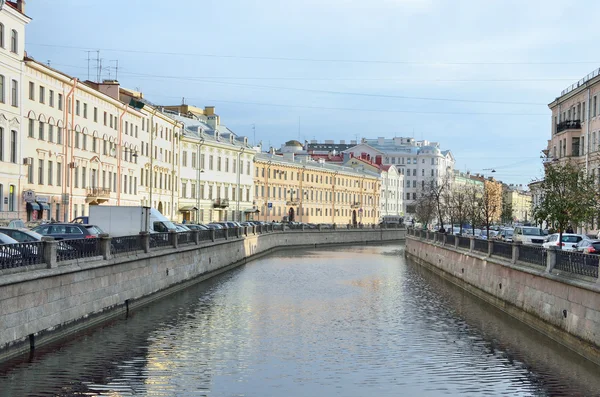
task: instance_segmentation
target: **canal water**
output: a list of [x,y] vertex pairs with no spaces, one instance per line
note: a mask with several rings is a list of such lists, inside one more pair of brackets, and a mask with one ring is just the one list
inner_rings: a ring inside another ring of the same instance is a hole
[[599,368],[435,275],[404,258],[402,244],[279,252],[159,301],[60,345],[36,351],[34,356],[10,362],[0,368],[0,396],[70,396],[74,395],[139,396],[573,396],[591,396],[600,394],[600,372]]

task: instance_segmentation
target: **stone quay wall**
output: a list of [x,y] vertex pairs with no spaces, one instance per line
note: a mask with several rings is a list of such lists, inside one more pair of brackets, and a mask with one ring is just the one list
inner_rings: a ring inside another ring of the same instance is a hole
[[600,284],[596,278],[581,276],[553,268],[556,252],[552,250],[546,252],[549,258],[545,267],[515,260],[518,256],[519,245],[514,245],[512,259],[492,256],[493,249],[491,241],[489,253],[473,250],[474,243],[469,247],[459,247],[458,240],[451,244],[446,244],[446,238],[435,237],[428,233],[426,237],[407,235],[405,254],[416,262],[525,323],[559,343],[569,348],[596,363],[600,365]]
[[201,242],[197,240],[191,244],[155,249],[148,252],[141,251],[68,261],[60,265],[52,265],[23,269],[19,272],[0,273],[0,361],[33,351],[35,347],[54,342],[115,317],[127,314],[130,310],[228,270],[275,250],[288,248],[307,249],[322,246],[343,244],[357,245],[404,240],[406,233],[405,229],[339,229],[335,230],[301,230],[273,231],[263,234],[248,232],[221,240]]

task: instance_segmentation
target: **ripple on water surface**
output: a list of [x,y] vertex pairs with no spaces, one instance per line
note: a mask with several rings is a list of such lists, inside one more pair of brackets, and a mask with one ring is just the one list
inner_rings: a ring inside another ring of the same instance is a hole
[[372,395],[441,396],[580,396],[597,395],[600,385],[598,368],[427,271],[404,259],[402,246],[381,246],[278,253],[195,286],[134,312],[129,318],[116,320],[60,346],[43,349],[28,361],[13,361],[0,370],[0,395],[44,395],[253,396],[368,396]]

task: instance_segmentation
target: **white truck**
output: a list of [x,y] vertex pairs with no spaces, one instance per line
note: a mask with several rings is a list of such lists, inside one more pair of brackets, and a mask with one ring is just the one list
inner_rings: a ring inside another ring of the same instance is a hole
[[137,235],[141,232],[157,233],[158,232],[167,232],[171,230],[176,230],[176,226],[157,210],[151,207],[135,206],[113,206],[98,205],[89,207],[89,216],[77,218],[74,222],[78,221],[98,226],[112,237],[127,236]]

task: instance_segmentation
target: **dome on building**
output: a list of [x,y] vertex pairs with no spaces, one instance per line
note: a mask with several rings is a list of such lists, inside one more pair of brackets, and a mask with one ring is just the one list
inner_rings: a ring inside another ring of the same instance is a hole
[[301,153],[304,151],[304,147],[302,143],[296,140],[290,140],[285,143],[285,144],[281,146],[281,152],[284,153]]
[[296,140],[290,140],[285,143],[285,146],[290,147],[294,146],[301,147],[303,148],[303,144],[300,142]]

